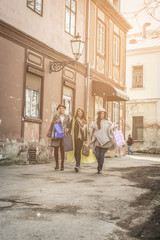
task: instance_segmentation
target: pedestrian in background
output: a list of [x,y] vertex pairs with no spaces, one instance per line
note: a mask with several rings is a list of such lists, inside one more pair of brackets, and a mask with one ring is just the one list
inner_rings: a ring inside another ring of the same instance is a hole
[[114,126],[112,122],[108,120],[107,119],[107,113],[105,109],[101,107],[97,113],[98,116],[96,121],[94,122],[93,127],[91,138],[91,142],[93,145],[94,150],[95,148],[95,153],[98,164],[97,171],[98,169],[98,174],[102,173],[102,170],[104,162],[105,154],[109,148],[113,147],[114,143],[114,133],[113,135]]
[[133,145],[133,139],[129,133],[127,142],[128,148],[128,155],[133,154],[133,151],[131,149],[132,143]]

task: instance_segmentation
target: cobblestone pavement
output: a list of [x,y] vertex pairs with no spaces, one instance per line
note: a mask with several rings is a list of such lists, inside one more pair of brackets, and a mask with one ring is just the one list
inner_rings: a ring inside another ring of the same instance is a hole
[[[156,240],[160,239],[158,230],[160,225],[159,219],[154,217],[154,213],[159,206],[159,202],[160,160],[160,156],[146,155],[134,155],[117,158],[106,158],[102,175],[96,174],[96,163],[88,165],[82,165],[79,173],[74,173],[74,164],[65,162],[65,171],[54,171],[54,162],[49,164],[16,166],[0,166],[0,240],[43,240],[52,240],[56,239],[63,240],[77,240],[81,239],[90,240],[133,240],[135,239]],[[147,230],[150,226],[155,233],[151,238]]]

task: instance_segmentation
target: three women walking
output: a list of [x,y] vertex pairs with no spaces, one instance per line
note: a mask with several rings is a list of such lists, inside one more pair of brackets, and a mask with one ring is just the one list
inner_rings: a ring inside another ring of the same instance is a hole
[[[73,150],[68,152],[67,153],[67,160],[70,162],[75,162],[75,166],[74,170],[78,173],[79,172],[81,163],[85,163],[98,162],[97,170],[99,175],[102,171],[104,162],[105,155],[108,149],[114,146],[114,136],[113,132],[114,128],[113,124],[107,118],[107,113],[104,108],[100,108],[97,114],[97,118],[92,127],[91,132],[91,140],[89,145],[94,149],[95,156],[90,148],[87,155],[82,151],[84,147],[88,142],[87,140],[88,138],[87,121],[84,110],[82,108],[78,108],[74,117],[70,120],[69,115],[66,115],[65,112],[66,107],[60,103],[57,108],[58,113],[54,115],[53,120],[47,135],[50,138],[53,133],[53,131],[55,123],[60,123],[62,126],[63,134],[71,134],[73,141]],[[59,139],[52,139],[51,144],[54,148],[55,161],[56,163],[55,170],[58,170],[59,168],[58,152],[60,147],[61,159],[61,170],[64,170],[64,155],[65,157],[63,142],[63,137]]]

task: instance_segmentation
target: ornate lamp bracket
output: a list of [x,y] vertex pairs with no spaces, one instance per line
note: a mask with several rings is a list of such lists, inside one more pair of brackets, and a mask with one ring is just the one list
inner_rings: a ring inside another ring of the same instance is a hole
[[72,60],[74,61],[70,61],[56,62],[50,62],[50,73],[53,72],[57,72],[61,71],[64,67],[71,63],[75,63],[77,61]]

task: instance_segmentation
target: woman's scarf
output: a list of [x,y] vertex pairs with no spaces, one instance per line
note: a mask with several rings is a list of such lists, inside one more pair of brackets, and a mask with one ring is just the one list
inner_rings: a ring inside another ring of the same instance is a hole
[[76,117],[76,120],[78,124],[80,129],[83,131],[84,131],[85,124],[87,124],[86,120],[82,119],[81,119],[78,117]]

